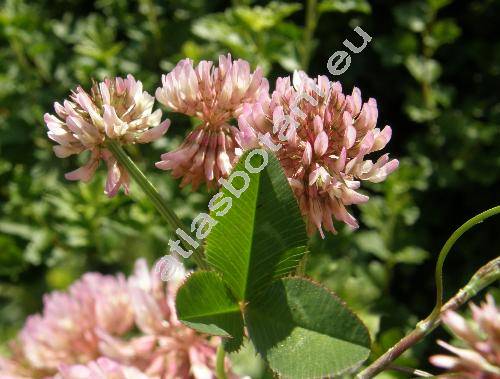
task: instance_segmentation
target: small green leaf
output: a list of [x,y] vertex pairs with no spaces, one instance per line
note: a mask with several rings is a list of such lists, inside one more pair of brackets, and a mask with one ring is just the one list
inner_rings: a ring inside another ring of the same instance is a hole
[[424,40],[425,44],[431,48],[436,49],[445,44],[451,43],[455,41],[460,35],[461,31],[460,27],[456,23],[456,22],[450,19],[445,19],[436,22],[432,26],[430,30],[429,34]]
[[232,341],[231,345],[239,347],[242,341],[243,333],[243,321],[241,311],[237,302],[228,290],[219,274],[214,272],[201,271],[191,274],[184,284],[179,288],[176,299],[176,308],[179,320],[186,325],[200,332],[215,335],[226,337],[230,337]]
[[428,0],[428,4],[436,11],[446,6],[452,2],[454,0]]
[[429,84],[435,82],[439,77],[441,75],[442,69],[440,65],[436,60],[418,56],[410,55],[407,59],[405,63],[407,68],[411,74],[418,82],[423,83],[427,83]]
[[401,31],[394,35],[378,37],[374,42],[374,49],[378,52],[383,64],[387,66],[397,66],[403,63],[405,58],[409,55],[416,53],[419,49],[419,42],[416,35],[408,31]]
[[397,252],[394,256],[394,260],[399,263],[414,264],[419,264],[426,260],[429,256],[428,252],[416,246],[408,246]]
[[284,278],[274,284],[258,302],[250,303],[245,313],[249,336],[260,355],[267,360],[271,368],[281,376],[289,378],[314,378],[335,376],[354,371],[367,359],[370,353],[370,339],[368,331],[361,321],[331,292],[317,284],[303,278]]
[[290,71],[296,68],[294,61],[296,45],[302,38],[302,29],[293,23],[285,21],[288,17],[302,8],[301,3],[287,3],[274,1],[264,6],[257,6],[251,7],[243,5],[232,7],[221,13],[213,13],[195,20],[192,25],[192,30],[195,35],[210,42],[199,49],[203,54],[198,56],[205,59],[207,55],[218,54],[222,51],[229,51],[236,56],[248,60],[254,67],[258,65],[266,72],[270,69],[272,63],[278,62]]
[[272,2],[265,7],[260,6],[250,7],[243,6],[235,7],[232,11],[236,17],[238,19],[245,25],[255,32],[261,32],[277,25],[285,19],[302,8],[301,3],[289,3],[291,4],[284,3]]
[[[216,207],[211,215],[218,223],[213,229],[207,239],[206,252],[208,262],[219,271],[236,298],[241,301],[252,300],[268,287],[274,279],[284,276],[295,270],[307,247],[307,233],[295,198],[278,160],[272,153],[267,152],[268,162],[264,169],[257,173],[249,173],[245,167],[245,162],[250,153],[244,154],[233,171],[234,178],[231,182],[236,189],[242,189],[247,181],[248,188],[237,198],[225,188],[221,189],[222,199],[232,199],[232,206],[226,214],[218,216]],[[255,153],[251,158],[251,165],[257,168],[264,164],[262,156]],[[247,176],[248,180],[238,177],[235,173]]]
[[396,21],[398,24],[414,32],[420,32],[424,31],[427,25],[431,22],[432,18],[432,10],[427,3],[418,1],[410,1],[412,2],[407,2],[394,8],[394,13]]
[[379,233],[372,231],[367,231],[363,232],[359,232],[355,238],[357,245],[363,250],[372,254],[376,256],[380,259],[384,261],[390,260],[391,256],[391,252],[387,248],[384,241]]
[[318,12],[336,12],[345,13],[353,11],[356,11],[368,14],[371,12],[371,7],[367,0],[322,0],[318,6]]

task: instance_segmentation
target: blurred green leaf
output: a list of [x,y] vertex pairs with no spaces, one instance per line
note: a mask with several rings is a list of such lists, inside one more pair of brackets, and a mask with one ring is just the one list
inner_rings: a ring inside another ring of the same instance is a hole
[[436,60],[425,58],[421,56],[410,55],[406,60],[406,66],[411,74],[418,82],[427,83],[429,84],[434,82],[438,79],[441,74],[442,70],[440,64]]
[[412,264],[419,264],[426,260],[429,256],[428,252],[418,247],[414,246],[406,246],[404,249],[396,253],[394,256],[395,261],[399,263]]
[[431,21],[432,13],[427,3],[423,1],[417,1],[413,1],[402,4],[394,8],[394,13],[396,21],[399,25],[408,29],[414,32],[422,32],[426,28],[427,24]]
[[428,35],[424,37],[424,43],[431,48],[436,49],[445,44],[451,43],[455,41],[461,34],[461,30],[454,20],[449,19],[445,19],[437,22],[433,24]]
[[14,239],[4,235],[0,235],[0,276],[7,276],[14,277],[21,272],[22,272],[25,267],[25,262],[23,258],[23,254],[21,249],[17,246]]
[[382,36],[373,41],[375,49],[376,49],[380,56],[384,65],[389,66],[396,66],[402,64],[408,56],[416,53],[418,48],[418,41],[414,34],[405,31],[396,35],[386,36]]
[[356,235],[356,242],[361,249],[365,251],[374,255],[380,259],[385,261],[389,259],[391,255],[390,251],[386,247],[384,242],[379,234],[373,231],[366,232],[361,232]]
[[367,0],[322,0],[318,5],[318,12],[339,12],[344,13],[348,12],[355,11],[368,14],[371,12],[371,7]]
[[428,4],[436,11],[444,7],[453,2],[453,0],[427,0]]
[[197,45],[197,49],[216,54],[230,52],[249,61],[255,65],[260,65],[266,73],[270,70],[272,63],[277,62],[290,71],[299,67],[298,62],[298,45],[301,40],[302,30],[292,23],[285,22],[286,18],[301,9],[301,5],[297,3],[271,2],[264,7],[260,6],[251,7],[245,6],[240,6],[228,9],[222,13],[211,14],[201,18],[193,23],[192,30],[195,35],[212,43],[211,45],[201,47]]
[[302,8],[301,3],[290,3],[274,2],[275,1],[269,3],[266,7],[257,6],[252,8],[248,7],[238,7],[234,8],[234,16],[242,22],[242,23],[256,32],[262,32],[262,31],[276,26],[288,17]]

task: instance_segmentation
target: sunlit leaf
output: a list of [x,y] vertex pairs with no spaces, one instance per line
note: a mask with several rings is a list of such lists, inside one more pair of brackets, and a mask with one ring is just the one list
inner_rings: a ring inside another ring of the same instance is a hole
[[243,334],[243,321],[239,305],[225,285],[219,274],[212,272],[200,271],[191,274],[183,285],[179,288],[176,298],[176,307],[179,320],[188,326],[200,332],[215,335],[232,338],[236,340],[238,345],[241,345]]
[[[207,261],[221,273],[225,281],[238,300],[246,300],[254,298],[270,284],[273,279],[286,275],[293,271],[306,250],[307,238],[305,227],[297,203],[279,162],[272,153],[268,153],[268,163],[261,172],[252,174],[246,170],[245,165],[249,152],[240,159],[232,173],[240,172],[248,178],[246,190],[237,199],[224,187],[221,192],[224,197],[232,198],[232,206],[226,215],[217,216],[216,212],[212,212],[212,217],[218,221],[207,239],[206,249]],[[249,162],[256,168],[264,164],[261,155],[255,154]],[[245,180],[236,176],[232,183],[237,188],[242,188]]]

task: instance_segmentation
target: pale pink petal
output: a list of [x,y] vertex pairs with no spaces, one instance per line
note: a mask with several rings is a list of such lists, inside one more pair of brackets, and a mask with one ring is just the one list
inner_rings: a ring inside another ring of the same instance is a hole
[[458,366],[460,362],[458,358],[446,355],[434,355],[429,358],[430,363],[431,363],[436,366],[439,367],[446,369],[452,369]]
[[136,142],[141,143],[148,143],[154,141],[158,139],[166,133],[170,125],[170,121],[171,120],[167,119],[166,120],[161,123],[161,124],[157,126],[147,130],[140,135],[136,140]]
[[99,164],[99,160],[95,157],[91,157],[87,164],[73,171],[69,172],[65,174],[65,178],[72,181],[79,180],[86,182],[90,181],[94,174]]
[[314,142],[314,149],[316,156],[320,156],[324,155],[328,148],[328,138],[327,134],[323,131],[321,131],[316,137],[315,141]]

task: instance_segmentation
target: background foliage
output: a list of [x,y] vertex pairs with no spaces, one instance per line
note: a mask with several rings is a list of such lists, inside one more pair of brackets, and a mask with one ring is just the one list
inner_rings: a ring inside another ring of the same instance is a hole
[[[433,307],[432,269],[437,251],[450,233],[468,217],[497,203],[500,171],[500,45],[497,26],[500,1],[416,0],[412,1],[318,0],[295,2],[184,0],[68,0],[3,0],[0,5],[0,342],[13,336],[27,315],[41,309],[41,293],[66,286],[87,270],[128,271],[136,257],[145,256],[151,261],[165,253],[170,232],[135,186],[130,198],[121,195],[109,201],[103,193],[103,176],[86,185],[65,182],[62,174],[75,166],[75,162],[55,158],[45,135],[42,117],[55,100],[62,100],[77,83],[89,87],[90,79],[132,72],[151,93],[159,84],[161,73],[171,69],[180,58],[213,59],[226,51],[262,67],[271,80],[301,67],[312,74],[327,74],[326,62],[347,37],[356,45],[355,25],[359,25],[374,38],[363,52],[352,56],[351,68],[339,78],[347,92],[355,85],[361,88],[364,96],[378,99],[380,124],[390,123],[395,133],[388,149],[401,160],[401,166],[385,183],[370,186],[371,202],[354,211],[363,223],[356,233],[342,228],[338,235],[312,241],[307,273],[338,293],[363,318],[378,341],[374,353],[384,350]],[[178,145],[192,122],[187,118],[169,115],[174,123],[166,137],[152,146],[138,147],[131,151],[186,222],[207,206],[207,195],[177,190],[177,182],[152,167],[162,152]],[[499,220],[492,220],[472,231],[456,247],[446,267],[445,287],[449,294],[459,288],[481,263],[499,254]],[[402,358],[403,363],[426,368],[426,356],[435,349],[433,341],[427,341]],[[242,365],[253,376],[259,376],[259,366]],[[240,363],[247,360],[243,355],[234,359]]]

